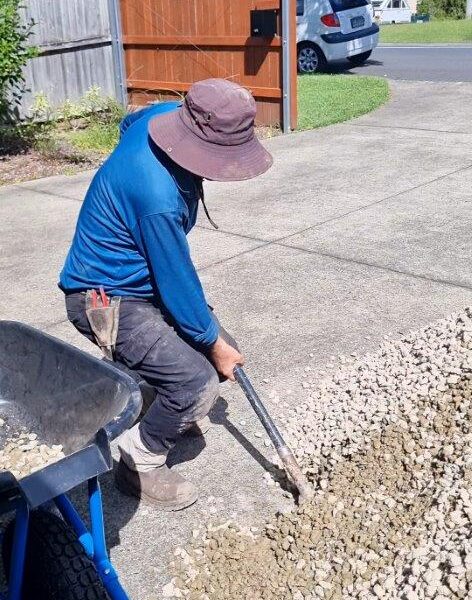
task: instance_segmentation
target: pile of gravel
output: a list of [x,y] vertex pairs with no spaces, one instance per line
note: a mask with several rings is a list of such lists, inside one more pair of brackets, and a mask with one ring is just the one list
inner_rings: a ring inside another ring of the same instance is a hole
[[194,539],[186,550],[178,549],[172,567],[176,576],[163,588],[163,597],[196,600],[256,600],[375,599],[436,600],[472,598],[472,309],[468,309],[395,342],[386,341],[377,352],[360,359],[346,359],[328,376],[306,370],[298,405],[284,418],[287,438],[316,490],[314,499],[286,514],[277,515],[260,530],[242,528],[230,522],[208,527],[194,534]]
[[[54,445],[50,446],[40,442],[36,433],[32,433],[25,431],[10,431],[7,435],[6,439],[0,449],[0,471],[9,471],[18,479],[26,476],[64,457],[63,449],[61,445]],[[5,427],[5,422],[1,418],[0,423]]]

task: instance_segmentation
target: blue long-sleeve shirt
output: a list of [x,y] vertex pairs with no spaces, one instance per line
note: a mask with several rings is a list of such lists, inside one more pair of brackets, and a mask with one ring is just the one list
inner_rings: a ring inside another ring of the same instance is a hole
[[118,146],[96,174],[87,193],[80,212],[73,241],[60,276],[59,286],[66,294],[103,286],[106,292],[113,295],[158,298],[186,337],[203,346],[209,346],[217,340],[218,330],[207,304],[201,284],[192,261],[186,236],[195,224],[199,198],[198,181],[192,174],[176,165],[148,137],[148,121],[155,116],[178,108],[176,101],[158,104],[129,115],[123,121],[120,128],[121,137]]

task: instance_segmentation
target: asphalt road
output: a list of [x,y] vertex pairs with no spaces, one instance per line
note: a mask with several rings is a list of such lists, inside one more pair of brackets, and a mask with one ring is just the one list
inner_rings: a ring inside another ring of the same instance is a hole
[[348,63],[338,63],[331,65],[330,72],[350,72],[358,74],[385,76],[391,79],[418,81],[457,82],[472,81],[472,45],[464,45],[452,46],[442,45],[426,46],[403,45],[399,46],[380,46],[375,49],[369,61],[360,67],[350,68]]

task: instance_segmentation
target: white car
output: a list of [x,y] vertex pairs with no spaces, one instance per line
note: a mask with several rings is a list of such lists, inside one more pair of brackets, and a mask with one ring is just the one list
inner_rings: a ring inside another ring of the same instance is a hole
[[378,43],[379,33],[379,27],[373,20],[373,12],[369,0],[297,0],[297,40],[298,70],[302,73],[311,73],[322,70],[331,61],[347,59],[354,65],[360,65],[367,60]]
[[413,12],[406,0],[372,0],[375,18],[380,22],[393,24],[398,23],[410,23]]

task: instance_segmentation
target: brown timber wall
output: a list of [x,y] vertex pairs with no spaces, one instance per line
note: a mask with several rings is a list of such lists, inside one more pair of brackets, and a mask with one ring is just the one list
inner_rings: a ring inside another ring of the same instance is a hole
[[[129,101],[133,105],[142,105],[155,100],[178,96],[185,92],[193,82],[211,77],[219,77],[232,79],[251,90],[258,105],[258,125],[279,125],[282,119],[282,44],[279,35],[272,38],[254,37],[250,35],[250,9],[280,8],[280,0],[121,0],[122,31]],[[296,127],[296,23],[295,0],[291,0],[290,14],[292,37],[292,77],[291,94],[292,104],[291,117],[292,127]],[[282,27],[279,21],[279,34]]]

